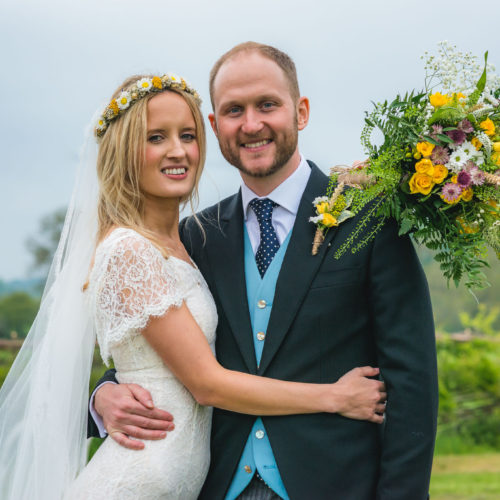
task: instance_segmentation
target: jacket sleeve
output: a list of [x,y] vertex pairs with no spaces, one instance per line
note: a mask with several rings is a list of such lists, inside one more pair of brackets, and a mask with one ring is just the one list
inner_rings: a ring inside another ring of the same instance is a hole
[[[89,402],[89,407],[87,427],[87,438],[96,437],[100,437],[99,429],[91,414],[90,409],[90,404],[93,404],[93,396]],[[104,375],[99,379],[91,393],[93,395],[97,388],[103,383],[108,382],[118,383],[115,377],[116,370],[111,369],[106,371]]]
[[437,422],[438,398],[438,386],[435,336],[432,311],[427,281],[412,244],[408,236],[398,237],[396,223],[391,220],[383,228],[374,241],[370,263],[370,304],[374,327],[379,365],[388,392],[385,424],[382,433],[382,448],[381,465],[377,491],[377,500],[423,500],[427,498],[431,471]]

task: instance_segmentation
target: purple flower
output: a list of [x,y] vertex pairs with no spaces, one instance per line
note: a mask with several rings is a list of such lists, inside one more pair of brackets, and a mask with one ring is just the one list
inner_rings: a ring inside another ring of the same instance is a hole
[[461,130],[466,133],[470,133],[474,131],[474,129],[472,125],[469,120],[465,119],[458,123],[458,129]]
[[437,135],[443,133],[443,128],[442,126],[438,124],[433,124],[435,125],[432,125],[433,132],[430,135],[432,138],[437,139]]
[[465,170],[463,170],[458,173],[457,178],[457,182],[462,189],[465,189],[469,187],[471,183],[472,179],[470,173]]
[[462,192],[462,188],[458,184],[452,183],[448,183],[443,186],[441,193],[441,196],[445,202],[450,204],[458,202],[460,198]]
[[431,159],[434,164],[442,164],[442,165],[446,164],[449,160],[449,155],[448,150],[444,147],[440,146],[436,146],[433,151],[431,155]]
[[447,130],[446,135],[451,138],[456,145],[461,145],[466,139],[466,133],[462,130],[457,130],[459,129],[455,130],[448,131]]
[[466,162],[468,163],[472,163],[473,167],[468,167],[466,163],[466,167],[467,171],[471,177],[471,181],[473,185],[481,185],[483,184],[485,179],[484,172],[471,162]]

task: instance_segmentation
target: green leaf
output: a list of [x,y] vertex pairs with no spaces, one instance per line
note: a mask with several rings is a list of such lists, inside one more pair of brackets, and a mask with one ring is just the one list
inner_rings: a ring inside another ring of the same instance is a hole
[[484,69],[482,74],[476,85],[476,88],[481,92],[483,92],[485,88],[487,75],[487,67],[488,51],[486,51],[484,56],[485,62]]
[[451,144],[455,142],[451,139],[451,138],[446,135],[442,134],[437,134],[437,136],[440,140],[440,141]]
[[441,145],[440,144],[440,142],[429,136],[425,135],[422,137],[428,142],[437,146]]
[[458,130],[458,128],[456,127],[445,127],[447,128],[443,128],[444,133],[445,132],[454,130]]
[[400,236],[408,233],[413,227],[413,222],[412,220],[407,218],[403,218],[401,222],[398,234]]

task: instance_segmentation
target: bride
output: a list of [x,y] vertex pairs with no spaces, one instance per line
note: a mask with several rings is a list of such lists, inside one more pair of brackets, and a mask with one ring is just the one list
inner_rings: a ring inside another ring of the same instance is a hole
[[[250,375],[222,368],[213,357],[217,312],[206,283],[180,241],[178,229],[179,206],[195,197],[205,158],[205,135],[198,94],[183,78],[170,74],[162,76],[135,76],[123,82],[95,126],[99,149],[88,146],[37,318],[0,393],[0,497],[5,500],[38,499],[196,499],[201,488],[209,465],[211,406],[254,415],[277,415],[323,412],[336,412],[351,418],[381,422],[386,395],[383,383],[366,377],[378,375],[378,369],[368,367],[353,370],[333,384],[311,384],[288,382]],[[120,383],[136,383],[149,390],[157,407],[170,410],[175,416],[175,431],[161,441],[146,441],[143,451],[129,450],[108,438],[85,468],[85,434],[88,381],[96,333],[104,362],[112,357]]]

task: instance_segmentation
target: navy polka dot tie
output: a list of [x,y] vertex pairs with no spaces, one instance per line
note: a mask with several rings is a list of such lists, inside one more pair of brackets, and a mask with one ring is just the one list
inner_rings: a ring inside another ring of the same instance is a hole
[[260,199],[255,198],[249,203],[257,217],[260,230],[260,243],[255,256],[258,269],[262,278],[280,246],[276,233],[272,224],[272,216],[273,208],[278,205],[268,198]]

